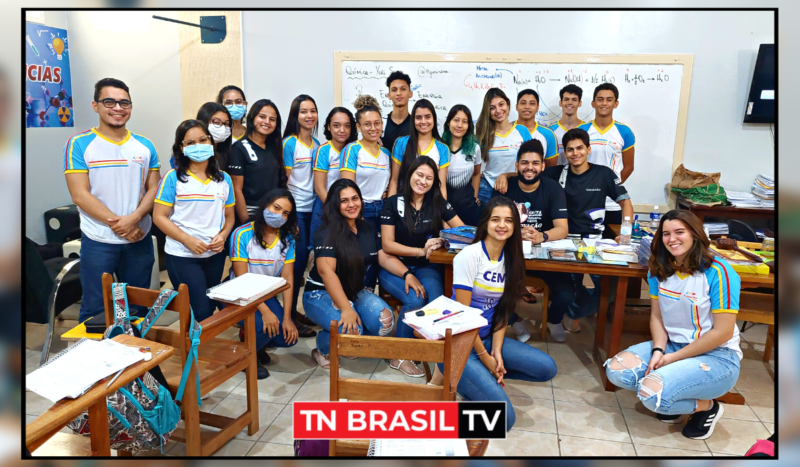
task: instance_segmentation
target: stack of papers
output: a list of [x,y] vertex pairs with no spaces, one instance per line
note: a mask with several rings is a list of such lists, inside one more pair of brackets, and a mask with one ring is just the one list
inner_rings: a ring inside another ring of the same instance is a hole
[[368,457],[436,457],[438,456],[469,457],[469,451],[465,439],[374,439],[370,441],[370,446],[368,452]]
[[474,239],[476,231],[476,227],[468,226],[462,226],[453,228],[445,229],[440,232],[440,237],[452,243],[453,242],[467,244],[471,244]]
[[758,198],[751,193],[746,192],[742,192],[732,191],[726,190],[726,194],[729,202],[735,206],[741,208],[762,208],[762,204],[759,198]]
[[760,199],[764,208],[774,209],[774,201],[775,187],[774,178],[761,173],[759,173],[753,183],[751,191],[754,195]]
[[251,273],[247,273],[207,290],[207,296],[212,299],[234,304],[242,306],[251,303],[256,300],[283,286],[286,282],[284,278]]
[[145,354],[140,352],[138,348],[128,346],[109,339],[100,341],[90,340],[84,338],[52,358],[38,369],[26,376],[26,388],[54,402],[67,398],[77,398],[96,383],[102,379],[114,374],[145,358]]
[[544,242],[540,244],[541,248],[545,249],[558,250],[573,251],[577,251],[578,249],[572,240],[567,238],[568,239],[556,240],[557,241]]
[[[447,329],[452,329],[453,335],[489,325],[487,319],[483,317],[481,310],[465,306],[456,301],[444,296],[440,296],[421,309],[424,310],[436,309],[440,312],[423,316],[416,316],[417,309],[404,314],[403,321],[429,340],[444,339]],[[451,315],[442,314],[446,311],[453,312],[461,311],[463,312],[438,322],[434,321]]]
[[705,222],[704,226],[708,231],[709,235],[727,235],[729,231],[728,232],[728,227],[726,223],[716,222]]

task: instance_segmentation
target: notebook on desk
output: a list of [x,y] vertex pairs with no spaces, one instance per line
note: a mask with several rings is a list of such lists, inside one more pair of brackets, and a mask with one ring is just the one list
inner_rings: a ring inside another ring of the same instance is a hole
[[284,278],[251,273],[247,273],[207,290],[207,296],[212,299],[241,306],[251,303],[281,287],[287,282]]
[[465,439],[413,439],[409,440],[399,439],[387,439],[385,440],[371,440],[368,455],[370,457],[469,457],[469,452]]

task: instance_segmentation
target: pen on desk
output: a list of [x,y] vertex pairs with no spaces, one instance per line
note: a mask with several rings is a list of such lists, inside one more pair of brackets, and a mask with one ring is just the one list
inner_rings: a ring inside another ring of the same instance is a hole
[[123,368],[117,373],[111,381],[106,385],[106,389],[121,375],[125,368]]
[[463,312],[463,310],[462,310],[455,312],[441,318],[436,319],[432,322],[437,323],[451,317],[459,314]]

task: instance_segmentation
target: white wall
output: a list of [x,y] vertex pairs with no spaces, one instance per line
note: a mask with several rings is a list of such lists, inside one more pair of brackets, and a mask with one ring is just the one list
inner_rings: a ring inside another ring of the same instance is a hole
[[[277,103],[285,121],[292,99],[302,92],[315,97],[322,119],[333,105],[333,51],[493,52],[587,53],[610,54],[688,53],[695,55],[683,164],[694,171],[722,171],[721,184],[727,189],[747,191],[759,170],[773,175],[773,147],[768,125],[743,125],[744,110],[759,44],[775,41],[772,12],[741,12],[731,11],[697,12],[666,11],[660,12],[522,11],[514,13],[483,11],[474,12],[462,11],[398,12],[358,11],[267,12],[245,11],[243,15],[244,83],[249,102],[268,97]],[[647,154],[636,153],[637,165],[646,164]]]
[[[167,167],[175,130],[181,119],[181,94],[178,43],[178,25],[152,19],[153,12],[118,11],[106,12],[96,11],[58,12],[46,11],[46,25],[68,29],[68,34],[75,124],[73,128],[26,129],[26,235],[38,243],[46,242],[43,215],[46,210],[72,203],[63,174],[63,147],[69,137],[97,125],[98,119],[91,106],[94,82],[109,76],[120,79],[129,86],[134,108],[127,128],[152,140],[158,152],[162,167]],[[165,11],[162,16],[172,16]]]

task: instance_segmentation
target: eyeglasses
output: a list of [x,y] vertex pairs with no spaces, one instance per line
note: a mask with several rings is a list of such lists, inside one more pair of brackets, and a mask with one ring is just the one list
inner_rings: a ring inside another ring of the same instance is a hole
[[207,136],[203,136],[196,141],[194,140],[184,140],[182,143],[184,147],[187,147],[192,146],[199,143],[200,144],[213,144],[211,137]]
[[228,99],[223,101],[223,105],[225,106],[236,105],[246,105],[246,101],[243,99],[238,99],[232,100]]
[[109,98],[96,101],[98,103],[102,103],[105,108],[113,109],[118,104],[123,109],[130,109],[132,106],[132,101],[126,99],[120,100],[116,100]]
[[216,119],[212,119],[210,123],[213,125],[220,126],[225,126],[229,128],[232,128],[232,124],[230,121],[225,123],[220,120],[215,118]]

